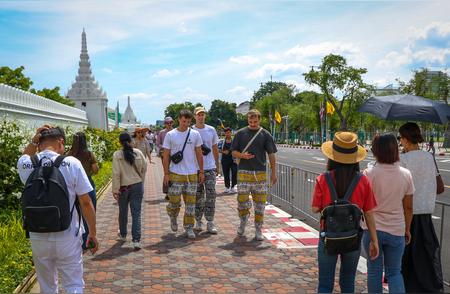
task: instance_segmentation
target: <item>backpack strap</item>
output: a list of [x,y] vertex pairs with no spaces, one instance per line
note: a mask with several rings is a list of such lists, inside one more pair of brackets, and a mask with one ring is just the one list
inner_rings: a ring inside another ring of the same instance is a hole
[[[356,187],[362,175],[360,172],[357,172],[355,176],[347,189],[347,190],[342,200],[347,201],[349,200],[352,195],[354,190]],[[338,196],[333,182],[329,171],[328,170],[325,174],[326,179],[330,192],[333,203],[334,202],[338,200]]]
[[64,159],[68,156],[66,155],[59,155],[55,160],[53,164],[54,167],[59,168]]
[[78,222],[78,226],[75,237],[78,237],[80,228],[82,224],[82,217],[81,210],[78,198],[78,196],[77,195],[73,206],[71,210],[71,219],[73,216],[73,212],[75,208],[76,208],[78,215],[79,219]]
[[357,185],[362,175],[360,172],[357,172],[351,183],[346,192],[343,198],[344,201],[349,201],[350,197],[352,196],[353,192]]
[[36,155],[38,154],[34,154],[34,155],[30,157],[33,167],[34,168],[36,168],[40,166],[41,164],[41,163],[38,156]]
[[327,180],[328,187],[330,191],[332,202],[334,202],[338,200],[338,198],[336,190],[329,171],[328,170],[325,174],[326,182]]

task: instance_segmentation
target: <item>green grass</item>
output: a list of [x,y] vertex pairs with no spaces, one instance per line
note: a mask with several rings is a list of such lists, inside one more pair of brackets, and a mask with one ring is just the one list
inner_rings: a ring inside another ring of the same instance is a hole
[[25,238],[25,233],[22,228],[21,215],[20,211],[15,211],[8,210],[0,212],[0,293],[11,293],[22,281],[26,277],[33,267],[32,262],[32,254],[29,240]]
[[110,161],[106,161],[102,163],[98,173],[97,174],[92,176],[92,178],[96,186],[96,190],[99,191],[102,187],[108,183],[112,176],[112,162]]

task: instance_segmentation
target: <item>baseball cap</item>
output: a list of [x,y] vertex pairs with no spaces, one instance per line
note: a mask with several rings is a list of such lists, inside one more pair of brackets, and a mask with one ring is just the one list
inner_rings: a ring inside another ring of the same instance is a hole
[[172,122],[173,122],[173,121],[172,117],[168,116],[166,117],[165,117],[164,121],[165,123]]
[[206,114],[206,111],[204,107],[200,106],[198,107],[196,107],[194,111],[195,116],[196,115],[201,112],[205,112]]

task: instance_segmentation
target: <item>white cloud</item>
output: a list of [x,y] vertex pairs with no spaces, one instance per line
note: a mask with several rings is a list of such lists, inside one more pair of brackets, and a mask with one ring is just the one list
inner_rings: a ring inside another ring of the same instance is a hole
[[148,100],[157,96],[157,95],[158,94],[154,93],[138,92],[136,93],[129,93],[121,95],[122,100],[127,98],[129,96],[131,101],[136,100],[140,100],[140,101],[144,100]]
[[109,68],[105,67],[106,68],[102,68],[102,71],[108,74],[112,74],[113,72],[113,70]]
[[234,57],[236,56],[234,56],[230,57],[229,61],[233,63],[246,65],[255,64],[259,62],[259,59],[253,56],[245,55],[241,56]]
[[406,46],[400,54],[398,51],[392,51],[388,53],[385,57],[377,62],[376,66],[382,68],[388,68],[399,67],[408,64],[412,61],[412,53],[410,48]]
[[450,22],[433,22],[423,28],[416,28],[414,27],[411,29],[412,33],[412,37],[416,39],[425,39],[433,32],[437,35],[441,37],[445,37],[450,34]]
[[248,98],[252,96],[252,91],[242,86],[236,86],[232,88],[227,90],[226,92],[231,95],[234,97],[232,98]]
[[249,79],[258,79],[266,77],[270,75],[279,75],[296,73],[300,74],[308,69],[306,65],[298,63],[268,63],[257,69],[249,73],[246,77]]
[[156,72],[156,73],[151,76],[154,78],[167,78],[175,76],[181,73],[180,72],[179,70],[175,70],[163,69]]
[[338,42],[322,42],[320,43],[303,46],[298,45],[288,50],[286,53],[287,56],[291,56],[301,60],[311,57],[322,57],[331,53],[336,54],[349,55],[360,54],[360,48],[354,44],[350,43]]
[[443,49],[428,47],[428,48],[418,51],[414,52],[413,57],[416,60],[421,62],[430,63],[435,63],[443,65],[448,65],[450,61],[450,49]]

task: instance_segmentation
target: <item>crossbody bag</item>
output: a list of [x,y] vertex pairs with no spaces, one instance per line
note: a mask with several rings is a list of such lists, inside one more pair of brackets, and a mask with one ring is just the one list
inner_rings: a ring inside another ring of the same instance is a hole
[[[247,144],[242,152],[241,152],[242,154],[246,152],[247,150],[251,145],[256,138],[262,130],[264,128],[260,127],[256,134],[255,134]],[[239,164],[240,162],[240,158],[236,158],[236,164],[240,165]]]

